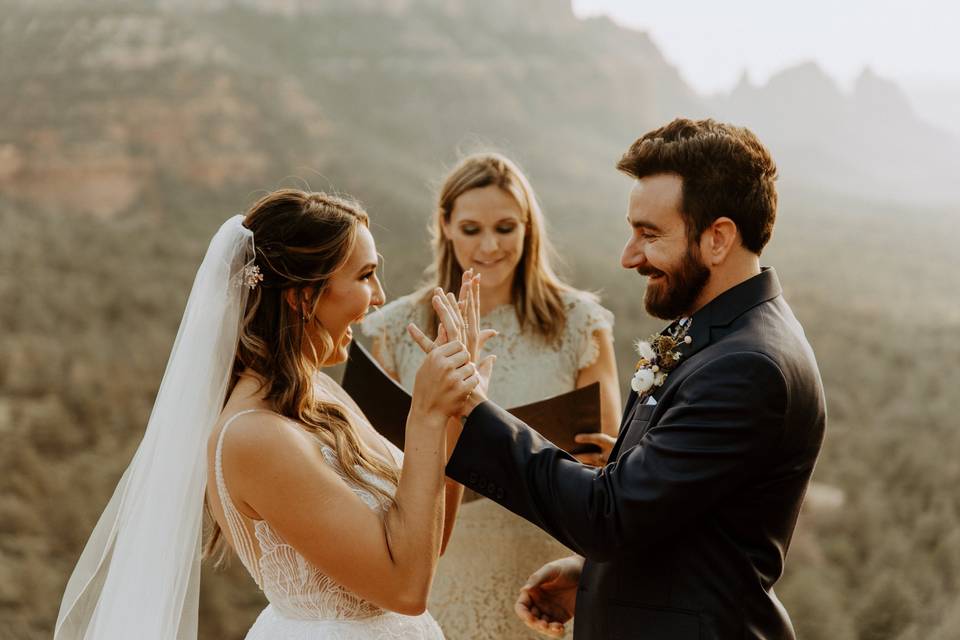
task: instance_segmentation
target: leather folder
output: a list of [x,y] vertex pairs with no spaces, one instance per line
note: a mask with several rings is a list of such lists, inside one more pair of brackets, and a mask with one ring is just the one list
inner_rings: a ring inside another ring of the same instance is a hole
[[[386,373],[363,346],[355,341],[351,344],[348,360],[341,385],[359,406],[374,428],[399,448],[403,449],[406,420],[411,406],[411,397],[404,388]],[[600,405],[599,382],[531,404],[506,409],[511,413],[559,447],[571,453],[599,451],[595,445],[575,443],[574,437],[577,433],[600,432]]]

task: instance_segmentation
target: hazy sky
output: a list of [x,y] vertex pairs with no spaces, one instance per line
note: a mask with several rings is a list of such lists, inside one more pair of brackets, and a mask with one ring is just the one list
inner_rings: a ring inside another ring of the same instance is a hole
[[893,79],[960,86],[960,2],[953,0],[812,0],[781,2],[774,0],[689,0],[682,2],[639,0],[573,0],[574,11],[581,16],[606,13],[619,23],[647,31],[668,60],[677,66],[687,81],[700,92],[710,92],[733,87],[744,68],[748,70],[754,83],[764,83],[771,74],[795,63],[813,59],[846,87],[867,64],[881,75]]

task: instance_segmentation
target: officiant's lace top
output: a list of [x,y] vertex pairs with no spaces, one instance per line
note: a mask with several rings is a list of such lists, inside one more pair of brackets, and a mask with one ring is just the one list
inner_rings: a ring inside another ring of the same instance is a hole
[[[429,606],[448,640],[540,640],[544,637],[525,627],[512,611],[516,596],[530,574],[548,561],[573,554],[539,529],[485,498],[462,504],[458,519],[434,581]],[[594,332],[604,328],[612,331],[613,315],[591,296],[574,290],[563,294],[567,322],[559,346],[550,346],[530,331],[522,332],[512,305],[499,306],[481,318],[482,328],[496,329],[500,334],[488,342],[482,355],[494,353],[497,357],[488,397],[507,409],[574,390],[578,371],[596,362],[600,346]],[[388,369],[398,374],[403,386],[411,392],[416,373],[424,357],[405,329],[411,321],[426,329],[427,309],[414,294],[397,299],[365,319],[363,333],[381,340],[380,356]]]
[[[383,610],[336,583],[305,559],[263,520],[251,520],[236,509],[225,482],[223,473],[222,448],[225,434],[236,418],[259,410],[248,410],[237,413],[226,422],[219,435],[215,456],[215,472],[218,492],[235,551],[270,603],[246,636],[247,640],[301,640],[315,639],[332,640],[443,639],[442,633],[428,612],[420,616],[406,616]],[[321,443],[320,448],[326,461],[371,510],[382,511],[386,508],[372,493],[349,480],[344,474],[335,450]],[[396,487],[385,480],[358,467],[357,471],[366,480],[393,495]],[[403,453],[384,439],[397,465],[402,465]],[[330,544],[343,544],[342,540]]]
[[[578,372],[595,362],[599,354],[599,344],[594,334],[599,329],[612,329],[614,316],[587,293],[574,290],[561,294],[566,316],[565,327],[558,345],[547,344],[531,331],[522,331],[513,306],[509,304],[498,306],[481,318],[482,328],[495,328],[500,334],[487,342],[480,356],[496,353],[497,359],[488,394],[494,402],[508,409],[573,390]],[[361,326],[365,335],[379,339],[382,346],[379,355],[385,367],[398,375],[401,383],[408,391],[412,391],[416,374],[425,357],[423,353],[405,330],[410,321],[426,330],[429,308],[418,302],[419,294],[415,293],[394,300],[366,318]]]

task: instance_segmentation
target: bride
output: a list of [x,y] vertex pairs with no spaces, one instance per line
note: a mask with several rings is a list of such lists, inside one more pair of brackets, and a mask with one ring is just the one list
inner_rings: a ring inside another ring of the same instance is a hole
[[144,438],[90,538],[64,593],[54,638],[196,639],[202,515],[204,501],[215,522],[205,552],[218,556],[226,543],[233,549],[270,602],[247,634],[248,639],[353,638],[443,638],[439,628],[425,608],[435,568],[451,531],[461,488],[444,482],[444,467],[461,423],[454,417],[474,388],[488,379],[490,360],[478,369],[471,363],[489,332],[478,332],[478,286],[467,273],[459,301],[439,291],[432,301],[442,327],[417,375],[403,453],[376,432],[344,390],[320,369],[345,361],[354,323],[385,300],[376,274],[377,254],[366,214],[356,203],[326,194],[283,189],[263,197],[244,215],[229,219],[215,235],[198,272]]

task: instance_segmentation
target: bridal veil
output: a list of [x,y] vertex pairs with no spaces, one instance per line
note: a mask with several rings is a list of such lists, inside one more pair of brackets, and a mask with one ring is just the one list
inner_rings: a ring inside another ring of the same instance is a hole
[[139,640],[194,640],[197,636],[203,504],[207,474],[206,441],[222,408],[232,369],[254,253],[253,233],[242,225],[243,216],[237,215],[224,222],[212,239],[198,271],[143,439],[92,533],[65,589],[55,629],[54,640],[74,640],[135,638]]

